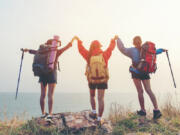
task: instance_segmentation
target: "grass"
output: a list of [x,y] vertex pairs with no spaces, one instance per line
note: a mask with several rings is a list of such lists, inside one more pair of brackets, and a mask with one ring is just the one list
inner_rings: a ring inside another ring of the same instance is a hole
[[[179,132],[180,134],[180,109],[177,105],[173,106],[171,102],[167,102],[164,106],[161,107],[161,109],[163,116],[162,118],[156,121],[152,120],[152,115],[149,111],[146,118],[140,117],[133,112],[129,109],[121,106],[117,104],[112,104],[111,109],[111,111],[108,118],[112,123],[113,127],[113,135],[124,135],[130,133],[135,133],[138,135],[146,135],[152,133],[150,134],[159,135],[178,135]],[[25,121],[19,120],[15,117],[14,119],[10,120],[0,121],[0,135],[72,135],[74,134],[70,133],[68,129],[64,129],[63,131],[59,131],[58,129],[54,127],[48,128],[40,126],[35,123],[33,119],[29,121]],[[82,131],[75,134],[82,135],[103,135],[103,132],[99,129],[97,127],[97,129],[93,131],[87,130]]]
[[146,118],[140,117],[128,109],[124,109],[124,108],[116,104],[113,105],[111,109],[112,110],[109,116],[109,119],[112,121],[113,125],[113,135],[123,135],[129,133],[135,133],[139,135],[144,134],[150,133],[156,135],[178,135],[178,132],[180,135],[180,109],[176,104],[176,107],[172,105],[172,103],[168,101],[165,105],[161,107],[161,109],[163,116],[161,119],[157,120],[156,121],[152,119],[152,115],[149,111]]

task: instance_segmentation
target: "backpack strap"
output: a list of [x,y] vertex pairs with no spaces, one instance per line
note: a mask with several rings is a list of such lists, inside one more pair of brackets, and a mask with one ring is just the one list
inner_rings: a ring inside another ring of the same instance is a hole
[[58,66],[58,70],[60,73],[60,68],[59,61],[57,62]]

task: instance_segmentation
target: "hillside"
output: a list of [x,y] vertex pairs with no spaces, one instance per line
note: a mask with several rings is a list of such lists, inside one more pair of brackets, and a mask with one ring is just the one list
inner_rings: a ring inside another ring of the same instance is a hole
[[[161,107],[161,109],[163,116],[161,119],[157,120],[156,121],[152,119],[152,113],[150,112],[146,113],[148,114],[146,118],[143,117],[139,117],[135,112],[131,112],[130,110],[121,106],[117,104],[113,104],[108,118],[107,118],[112,124],[113,130],[111,134],[114,135],[168,135],[180,135],[180,108],[176,106],[175,108],[169,101],[168,103]],[[27,121],[18,120],[17,118],[13,118],[15,119],[4,121],[0,121],[0,135],[71,135],[75,134],[82,135],[101,135],[105,134],[101,128],[97,126],[95,129],[83,129],[80,131],[75,133],[71,132],[71,130],[66,128],[66,129],[60,131],[57,127],[53,126],[49,126],[48,128],[41,125],[37,124],[36,120],[34,119]]]

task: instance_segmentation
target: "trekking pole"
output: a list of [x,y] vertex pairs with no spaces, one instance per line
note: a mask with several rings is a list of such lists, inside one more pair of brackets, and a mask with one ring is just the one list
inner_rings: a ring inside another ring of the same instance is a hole
[[16,91],[15,101],[17,99],[18,91],[20,79],[21,71],[22,67],[22,63],[24,56],[24,51],[25,50],[21,49],[22,53],[20,66],[18,79]]
[[168,53],[168,51],[166,51],[167,58],[168,60],[171,73],[173,79],[174,85],[174,86],[176,89],[176,85],[173,73],[170,61]]

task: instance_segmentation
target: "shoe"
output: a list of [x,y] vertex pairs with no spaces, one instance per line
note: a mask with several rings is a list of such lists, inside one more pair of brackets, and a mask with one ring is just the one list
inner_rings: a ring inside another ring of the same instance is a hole
[[43,119],[47,117],[48,115],[48,113],[46,113],[42,115],[41,118]]
[[160,111],[161,110],[153,110],[153,119],[157,119],[161,117],[162,115]]
[[52,115],[48,115],[47,114],[46,119],[52,119]]
[[95,123],[98,127],[99,126],[103,125],[104,121],[102,118],[100,121],[96,120]]
[[97,114],[96,113],[92,113],[92,111],[89,115],[89,117],[93,119],[97,119]]
[[146,116],[146,112],[142,110],[138,111],[137,110],[137,114],[141,116]]
[[46,119],[45,117],[46,121],[47,121],[51,123],[55,123],[52,121],[53,116],[52,118],[52,115],[47,115]]

